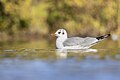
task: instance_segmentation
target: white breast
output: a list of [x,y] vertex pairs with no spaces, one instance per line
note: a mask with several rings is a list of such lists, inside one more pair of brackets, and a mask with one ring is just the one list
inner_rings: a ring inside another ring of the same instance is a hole
[[63,37],[58,37],[56,40],[56,47],[59,48],[59,49],[64,47],[63,44],[63,42],[67,39]]

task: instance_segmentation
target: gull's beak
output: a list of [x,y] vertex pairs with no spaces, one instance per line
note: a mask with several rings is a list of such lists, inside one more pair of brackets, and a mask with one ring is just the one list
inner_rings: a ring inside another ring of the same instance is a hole
[[52,36],[56,36],[55,33],[51,33],[53,34],[49,34]]

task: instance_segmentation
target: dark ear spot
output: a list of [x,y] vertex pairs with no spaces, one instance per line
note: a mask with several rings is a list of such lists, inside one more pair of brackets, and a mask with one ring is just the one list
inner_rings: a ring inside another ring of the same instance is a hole
[[58,32],[59,35],[61,32]]
[[62,34],[64,35],[64,31]]

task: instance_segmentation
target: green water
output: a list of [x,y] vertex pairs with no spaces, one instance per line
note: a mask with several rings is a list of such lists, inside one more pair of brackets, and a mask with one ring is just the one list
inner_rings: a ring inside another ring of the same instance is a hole
[[40,41],[21,42],[7,42],[1,43],[0,52],[0,80],[120,80],[120,42],[118,41],[114,41],[106,40],[97,44],[90,49],[84,50],[56,50],[55,47],[54,42],[50,42],[45,40],[38,40]]

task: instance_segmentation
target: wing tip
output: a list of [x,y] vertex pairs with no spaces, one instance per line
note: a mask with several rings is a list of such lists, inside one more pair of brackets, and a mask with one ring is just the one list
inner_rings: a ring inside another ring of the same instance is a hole
[[101,40],[109,37],[110,36],[112,35],[110,34],[108,34],[106,35],[95,38],[98,40]]

